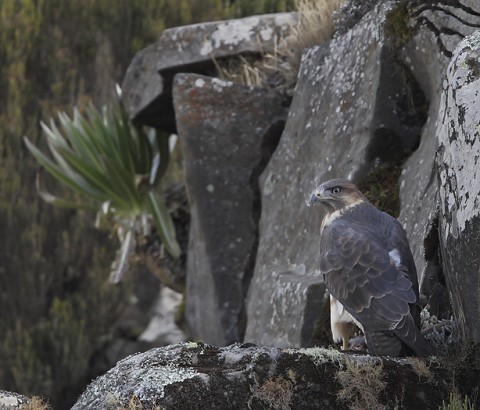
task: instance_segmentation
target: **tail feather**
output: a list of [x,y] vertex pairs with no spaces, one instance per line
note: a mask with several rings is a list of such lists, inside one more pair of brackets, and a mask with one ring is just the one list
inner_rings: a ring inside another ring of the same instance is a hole
[[399,337],[416,355],[421,357],[432,356],[434,353],[433,349],[425,339],[416,325],[411,315],[404,316],[404,318],[394,330],[395,335]]
[[365,330],[368,352],[373,355],[397,357],[408,356],[415,356],[424,357],[434,355],[433,349],[425,339],[416,325],[411,315],[406,315],[399,324],[393,331],[383,330]]
[[373,331],[369,331],[365,329],[365,335],[367,346],[368,352],[372,355],[397,357],[401,356],[408,355],[408,350],[405,350],[406,345],[395,335],[390,331],[381,331],[377,330]]

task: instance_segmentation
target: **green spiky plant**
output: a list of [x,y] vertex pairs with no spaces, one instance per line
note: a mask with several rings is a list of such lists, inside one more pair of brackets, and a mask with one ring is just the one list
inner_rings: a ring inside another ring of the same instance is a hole
[[52,119],[49,126],[41,123],[53,159],[43,153],[25,137],[25,144],[31,153],[46,171],[61,183],[84,197],[85,201],[81,202],[61,198],[52,194],[46,189],[42,169],[37,176],[37,189],[42,199],[53,205],[68,208],[93,210],[97,211],[96,227],[105,226],[105,222],[113,227],[119,238],[121,246],[113,263],[110,277],[112,282],[118,283],[127,269],[129,260],[135,250],[138,236],[147,236],[154,226],[166,249],[174,258],[180,256],[180,249],[176,240],[175,229],[163,197],[152,190],[165,173],[169,158],[168,136],[158,133],[152,129],[146,134],[142,128],[134,126],[119,102],[100,113],[92,104],[87,108],[84,116],[75,108],[72,119],[65,113],[58,113],[59,128]]
[[474,410],[475,408],[474,404],[469,400],[468,396],[464,396],[463,402],[458,390],[450,393],[448,402],[442,401],[442,406],[438,410]]

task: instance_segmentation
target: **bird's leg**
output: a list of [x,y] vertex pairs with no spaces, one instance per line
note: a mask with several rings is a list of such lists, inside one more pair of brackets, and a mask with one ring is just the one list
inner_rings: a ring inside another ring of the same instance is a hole
[[348,350],[349,344],[349,335],[345,335],[347,336],[342,337],[343,344],[341,350],[345,351]]

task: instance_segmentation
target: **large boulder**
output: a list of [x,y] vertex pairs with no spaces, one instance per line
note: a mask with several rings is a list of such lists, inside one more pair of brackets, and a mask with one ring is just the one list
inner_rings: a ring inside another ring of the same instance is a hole
[[411,10],[399,8],[391,18],[397,22],[396,28],[399,38],[403,38],[399,51],[399,57],[422,89],[411,97],[416,99],[421,91],[426,98],[423,103],[427,119],[421,135],[420,145],[404,164],[399,182],[401,206],[399,219],[405,227],[416,263],[422,293],[426,296],[430,313],[438,317],[448,317],[451,313],[441,261],[438,237],[438,182],[435,156],[438,148],[437,127],[438,123],[443,121],[443,110],[440,106],[442,85],[446,74],[446,69],[456,45],[462,36],[470,34],[480,25],[480,15],[471,8],[450,6],[438,3],[434,5],[421,5]]
[[257,231],[259,203],[258,177],[275,148],[281,133],[286,114],[282,96],[275,91],[249,87],[195,74],[180,74],[175,77],[173,88],[173,97],[179,136],[183,143],[185,181],[191,208],[191,224],[187,263],[186,318],[193,337],[221,346],[242,340],[245,326],[244,301],[252,274],[257,245]]
[[26,397],[17,393],[3,390],[0,390],[0,409],[19,410],[25,407],[29,403],[29,399]]
[[283,346],[307,346],[312,344],[312,337],[321,330],[314,328],[317,321],[310,319],[319,314],[325,289],[318,268],[318,241],[321,213],[307,208],[305,198],[318,183],[334,177],[342,177],[360,181],[372,170],[381,164],[397,161],[418,144],[422,118],[410,96],[418,87],[395,55],[395,37],[390,34],[388,16],[396,6],[391,1],[377,6],[363,17],[352,29],[336,37],[328,44],[308,50],[303,56],[298,81],[286,126],[278,147],[261,178],[262,212],[260,223],[260,240],[254,275],[248,295],[247,328],[245,340],[260,344]]
[[130,118],[147,125],[172,132],[176,130],[172,101],[172,83],[175,73],[192,72],[202,74],[213,73],[215,69],[214,59],[220,60],[229,57],[245,54],[261,54],[265,52],[273,52],[280,39],[288,35],[297,18],[296,13],[278,13],[248,17],[242,19],[195,24],[165,30],[157,42],[138,52],[127,70],[122,87],[123,91],[122,100]]
[[449,392],[455,384],[463,394],[471,394],[479,375],[477,371],[470,373],[471,379],[459,385],[456,373],[435,361],[423,361],[419,359],[395,359],[343,354],[335,350],[318,348],[300,349],[286,349],[259,347],[252,345],[234,345],[224,348],[218,348],[200,343],[186,343],[155,349],[131,356],[121,361],[112,369],[92,382],[71,410],[89,409],[104,410],[123,408],[156,408],[181,410],[210,409],[272,409],[299,410],[327,408],[344,409],[358,408],[367,409],[397,408],[400,404],[402,409],[439,408],[448,398]]
[[438,161],[440,181],[440,221],[439,225],[440,241],[444,269],[456,317],[460,322],[464,337],[480,342],[480,329],[478,325],[480,308],[479,259],[480,247],[480,93],[480,30],[459,43],[449,65],[441,102],[441,114],[437,133],[439,141]]

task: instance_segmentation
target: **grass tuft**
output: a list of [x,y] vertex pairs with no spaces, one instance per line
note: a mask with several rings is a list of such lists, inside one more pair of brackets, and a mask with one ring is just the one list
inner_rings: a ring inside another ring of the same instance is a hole
[[420,358],[416,357],[407,357],[406,360],[411,366],[412,368],[419,378],[419,382],[422,379],[426,379],[428,383],[433,382],[433,376],[430,370],[430,366],[425,359]]
[[41,397],[37,396],[32,396],[34,397],[30,398],[26,404],[22,405],[21,410],[48,410],[51,408],[50,407]]
[[291,380],[287,380],[281,377],[267,379],[262,386],[256,388],[248,403],[248,407],[251,408],[251,403],[255,398],[268,408],[280,410],[291,410],[291,401],[293,396],[294,384]]
[[217,69],[220,78],[238,83],[243,85],[277,89],[287,95],[291,96],[295,87],[303,51],[307,48],[321,44],[332,37],[334,30],[333,15],[339,8],[343,0],[296,0],[295,4],[298,12],[298,18],[296,23],[292,25],[289,36],[282,38],[277,38],[276,46],[273,52],[265,53],[259,58],[241,56],[236,59],[215,62]]
[[150,407],[144,406],[139,398],[135,395],[131,396],[127,404],[126,405],[122,405],[119,399],[112,393],[107,395],[105,402],[105,405],[108,409],[113,410],[165,410],[165,407],[160,405],[154,405]]
[[348,403],[350,409],[354,410],[373,409],[381,410],[386,407],[379,402],[379,396],[387,384],[382,380],[383,372],[383,364],[367,363],[357,363],[351,360],[347,360],[345,369],[338,372],[336,378],[342,387],[338,394],[339,399]]

